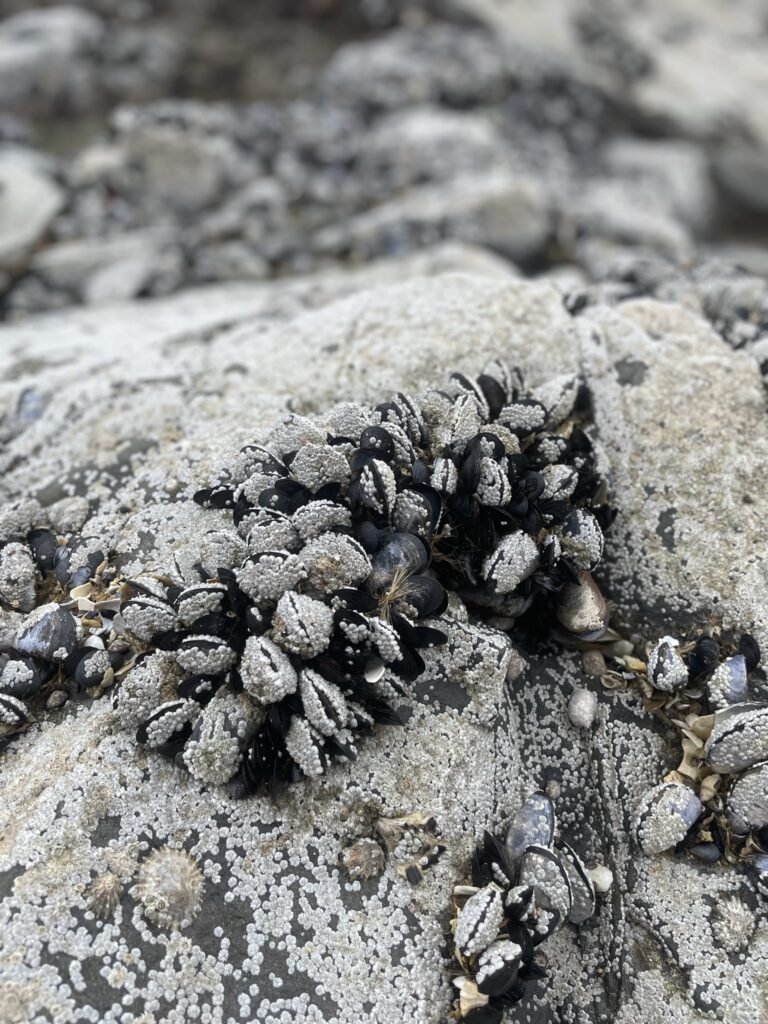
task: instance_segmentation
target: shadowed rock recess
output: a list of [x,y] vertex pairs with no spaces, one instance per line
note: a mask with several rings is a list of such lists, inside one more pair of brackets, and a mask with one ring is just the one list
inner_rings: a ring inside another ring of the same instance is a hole
[[[0,1],[0,1023],[37,1024],[551,1024],[752,1024],[768,1020],[768,683],[759,651],[768,652],[767,222],[768,26],[763,2],[576,0],[296,0],[264,3],[92,0],[67,6]],[[418,566],[371,582],[393,530]]]

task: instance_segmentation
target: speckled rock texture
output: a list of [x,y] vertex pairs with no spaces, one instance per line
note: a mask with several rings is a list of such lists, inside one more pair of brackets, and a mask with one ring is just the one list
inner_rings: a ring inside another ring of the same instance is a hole
[[[521,1022],[723,1021],[748,1024],[765,1018],[768,933],[747,879],[735,869],[702,867],[669,855],[649,860],[630,845],[630,824],[638,799],[674,762],[674,748],[633,692],[600,690],[592,729],[573,726],[566,710],[574,686],[600,687],[582,673],[580,655],[539,646],[515,650],[506,634],[448,617],[449,647],[430,656],[429,670],[404,702],[405,726],[381,729],[353,765],[337,765],[320,781],[291,788],[273,805],[264,797],[234,803],[116,731],[109,697],[54,713],[13,741],[0,762],[0,1020],[12,1022],[313,1022],[317,1024],[446,1024],[453,997],[449,974],[451,887],[467,878],[472,847],[484,828],[504,829],[523,796],[542,785],[559,786],[558,817],[583,858],[609,865],[615,880],[593,919],[577,931],[567,926],[546,946],[550,984],[506,1018]],[[765,550],[755,543],[767,514],[765,404],[756,360],[731,348],[696,309],[654,299],[596,300],[570,314],[560,284],[520,281],[477,252],[455,248],[406,264],[253,287],[223,286],[174,297],[38,318],[0,332],[3,391],[2,498],[7,503],[32,494],[44,506],[79,495],[88,505],[57,505],[52,516],[73,516],[82,537],[100,537],[126,571],[194,563],[199,534],[226,515],[194,506],[190,494],[247,441],[257,440],[286,409],[311,415],[342,399],[378,400],[393,390],[438,384],[450,368],[477,372],[490,356],[520,364],[531,384],[576,368],[590,380],[598,437],[610,460],[613,499],[622,511],[609,537],[601,582],[626,632],[642,637],[658,625],[723,615],[767,643]],[[448,849],[414,889],[388,863],[380,876],[351,881],[339,866],[345,848],[372,835],[378,816],[435,815]]]

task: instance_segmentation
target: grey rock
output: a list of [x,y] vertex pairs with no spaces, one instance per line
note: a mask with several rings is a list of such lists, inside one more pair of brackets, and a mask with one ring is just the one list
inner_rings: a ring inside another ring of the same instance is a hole
[[0,155],[0,268],[15,271],[21,268],[32,251],[46,233],[64,201],[63,193],[49,176],[37,170],[31,161]]

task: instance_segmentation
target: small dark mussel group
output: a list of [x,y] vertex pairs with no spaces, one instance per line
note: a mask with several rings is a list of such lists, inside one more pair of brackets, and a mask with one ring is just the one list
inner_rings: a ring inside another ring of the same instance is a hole
[[0,651],[0,746],[41,715],[42,710],[55,711],[64,705],[71,696],[86,693],[93,694],[113,684],[115,673],[131,653],[130,647],[112,632],[111,619],[120,603],[109,591],[111,581],[104,553],[76,537],[68,540],[41,526],[30,530],[20,529],[7,538],[0,552],[0,597],[5,608],[21,617],[12,639]]
[[587,596],[588,609],[571,593],[571,622],[590,637],[605,629],[587,614],[596,598],[590,573],[601,559],[604,529],[612,519],[590,442],[581,424],[583,389],[577,377],[561,377],[528,393],[517,373],[494,361],[476,380],[454,373],[446,388],[414,396],[399,394],[373,408],[345,402],[316,420],[292,415],[259,444],[249,444],[195,500],[205,507],[231,510],[233,531],[216,531],[215,555],[201,559],[198,580],[136,578],[125,590],[120,622],[142,653],[115,695],[118,716],[140,741],[179,758],[196,777],[243,794],[322,774],[331,761],[355,757],[357,740],[379,722],[398,721],[393,705],[425,668],[424,651],[445,643],[448,604],[467,601],[480,613],[517,618],[540,598],[549,602],[566,584]]
[[760,890],[768,893],[765,870],[768,865],[768,703],[750,697],[750,677],[762,679],[759,647],[751,635],[713,634],[685,638],[663,637],[650,648],[647,658],[645,690],[650,708],[660,712],[679,730],[683,755],[679,767],[643,797],[636,817],[636,839],[646,853],[655,854],[670,849],[687,852],[708,864],[724,861],[746,865]]
[[[455,917],[452,923],[455,958],[462,973],[454,981],[458,994],[458,1018],[476,1024],[501,1024],[506,1009],[521,1001],[546,975],[541,945],[566,924],[579,925],[592,916],[596,907],[596,886],[591,873],[576,852],[559,834],[552,802],[544,792],[535,792],[524,801],[504,838],[486,833],[473,858],[471,883],[454,888]],[[602,881],[605,868],[595,875]]]

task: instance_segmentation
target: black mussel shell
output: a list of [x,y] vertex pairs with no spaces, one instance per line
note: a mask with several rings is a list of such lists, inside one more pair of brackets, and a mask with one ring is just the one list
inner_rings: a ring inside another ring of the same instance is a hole
[[433,577],[422,575],[413,575],[407,579],[405,601],[414,608],[418,618],[427,618],[441,615],[446,610],[448,603],[448,595],[441,583]]
[[51,531],[44,529],[33,529],[28,536],[28,542],[32,551],[35,562],[41,573],[45,574],[53,569],[56,561],[56,553],[59,545],[56,537]]
[[688,659],[689,672],[692,676],[705,675],[711,674],[718,665],[720,654],[720,647],[718,641],[712,637],[703,636],[698,639]]
[[753,636],[749,634],[742,634],[739,644],[739,652],[744,656],[748,672],[752,672],[760,662],[761,654],[759,646]]
[[395,451],[394,442],[391,435],[383,427],[377,426],[368,426],[361,432],[359,448],[372,451],[376,457],[388,462],[393,458]]

